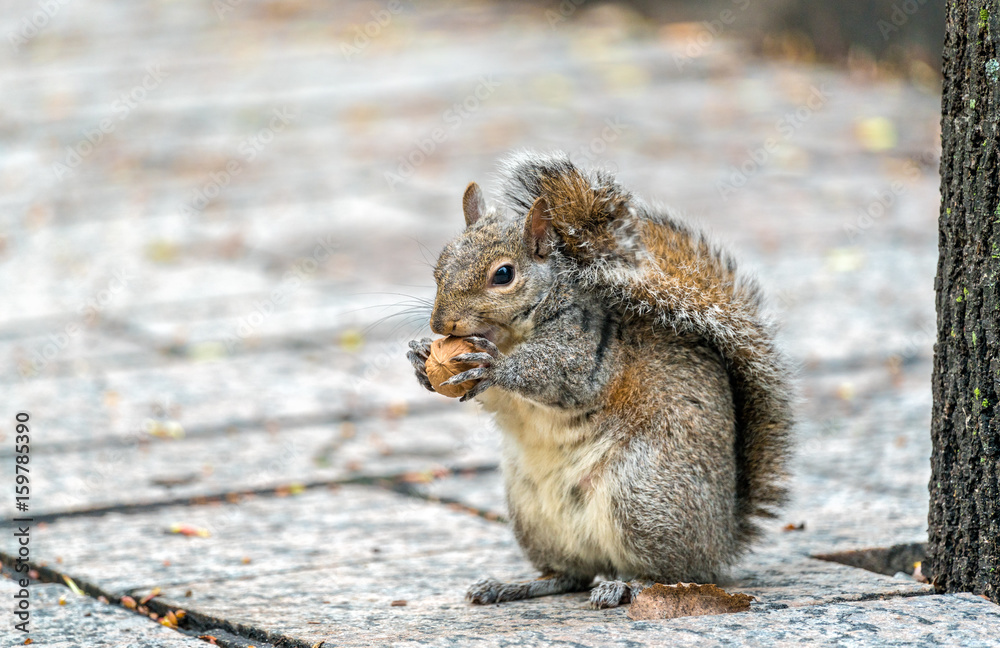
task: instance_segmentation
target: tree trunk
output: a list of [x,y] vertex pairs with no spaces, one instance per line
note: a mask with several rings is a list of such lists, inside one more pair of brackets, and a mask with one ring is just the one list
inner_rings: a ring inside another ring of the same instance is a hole
[[947,591],[970,591],[1000,602],[1000,410],[1000,218],[998,144],[1000,117],[1000,65],[997,46],[1000,33],[1000,4],[995,0],[948,0],[943,66],[944,78],[942,117],[941,201],[939,221],[939,264],[935,283],[938,331],[933,370],[932,471],[930,486],[929,543],[925,572],[939,589]]

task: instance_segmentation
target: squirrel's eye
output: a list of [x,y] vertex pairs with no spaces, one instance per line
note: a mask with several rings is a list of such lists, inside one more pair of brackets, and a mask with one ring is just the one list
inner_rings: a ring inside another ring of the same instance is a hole
[[514,279],[514,268],[510,265],[503,265],[495,271],[492,281],[493,285],[503,285],[508,284]]

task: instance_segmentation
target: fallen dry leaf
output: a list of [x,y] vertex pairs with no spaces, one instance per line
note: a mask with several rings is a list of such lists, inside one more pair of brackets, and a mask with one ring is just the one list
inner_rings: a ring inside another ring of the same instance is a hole
[[628,616],[634,620],[649,620],[747,611],[755,597],[743,593],[730,594],[713,584],[700,584],[680,583],[676,585],[655,584],[639,593],[630,605]]
[[206,529],[196,527],[184,524],[172,524],[168,531],[171,534],[177,534],[192,537],[200,537],[205,538],[210,537],[211,533]]
[[805,524],[804,522],[797,525],[793,523],[788,523],[781,529],[785,532],[794,531],[803,531],[805,528]]
[[83,597],[85,594],[69,576],[63,575],[63,580],[73,593]]
[[156,586],[145,596],[139,601],[140,605],[145,605],[154,598],[160,595],[161,591],[160,587]]

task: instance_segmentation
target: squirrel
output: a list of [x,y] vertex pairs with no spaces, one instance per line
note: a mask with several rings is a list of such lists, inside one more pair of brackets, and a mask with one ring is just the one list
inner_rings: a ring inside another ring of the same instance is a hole
[[[438,288],[429,324],[435,334],[466,337],[476,350],[454,358],[477,366],[449,379],[448,385],[478,380],[461,400],[474,399],[493,415],[502,433],[502,470],[509,513],[517,542],[542,577],[528,582],[505,583],[489,578],[473,583],[465,598],[472,603],[487,604],[589,589],[595,577],[606,577],[590,590],[590,604],[597,609],[626,604],[652,583],[717,582],[761,534],[755,518],[773,517],[787,496],[787,462],[791,447],[793,390],[791,367],[773,340],[773,325],[762,313],[762,294],[755,279],[738,271],[734,258],[671,212],[650,207],[605,171],[578,169],[565,154],[518,152],[502,161],[500,204],[488,207],[477,184],[471,183],[462,197],[466,228],[442,250],[433,274]],[[431,339],[410,341],[409,359],[422,386],[433,391],[425,370]]]

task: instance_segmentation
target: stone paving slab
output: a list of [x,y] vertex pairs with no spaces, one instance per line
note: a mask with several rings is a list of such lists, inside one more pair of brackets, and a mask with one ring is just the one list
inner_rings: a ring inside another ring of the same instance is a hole
[[497,470],[470,474],[447,475],[424,484],[415,485],[415,490],[427,497],[459,502],[475,509],[492,513],[504,519],[508,514],[505,498],[502,474]]
[[[142,356],[146,365],[156,361],[154,352],[134,342],[107,334],[99,330],[89,329],[80,322],[69,322],[64,324],[60,322],[49,331],[42,334],[37,328],[31,334],[0,341],[0,381],[10,383],[44,373],[50,365],[66,365],[63,371],[71,371],[76,374],[94,373],[116,359],[124,356],[133,361],[136,356]],[[67,326],[74,327],[67,331]]]
[[[146,430],[149,420],[166,424],[172,420],[187,429],[224,427],[230,424],[307,416],[336,418],[373,409],[381,411],[393,406],[405,412],[409,404],[448,401],[427,393],[412,376],[412,370],[402,355],[405,345],[395,344],[363,354],[353,354],[334,348],[299,354],[275,351],[228,357],[209,356],[200,362],[174,360],[161,365],[108,371],[95,375],[32,380],[17,384],[5,406],[11,412],[1,425],[7,427],[16,407],[46,421],[46,434],[38,436],[35,447],[42,452],[49,445],[116,439],[128,441]],[[5,446],[0,453],[10,454],[11,450]]]
[[[35,455],[31,512],[35,515],[55,515],[106,507],[143,506],[201,496],[216,496],[293,485],[371,477],[388,477],[414,473],[496,465],[498,437],[496,431],[462,405],[454,410],[406,417],[392,416],[283,429],[276,425],[272,429],[240,427],[216,434],[184,439],[146,437],[131,443],[95,449]],[[14,516],[13,502],[1,502],[6,517]]]
[[[27,637],[32,640],[32,645],[60,648],[78,648],[82,646],[93,648],[203,648],[206,644],[125,609],[101,603],[92,597],[75,595],[66,586],[55,584],[34,584],[29,587],[30,597],[30,612],[29,633],[24,634],[11,628],[7,618],[0,632],[0,640],[6,646],[21,645]],[[15,582],[0,575],[0,594],[8,601],[21,589]]]
[[[937,258],[935,249],[929,246],[918,250],[889,242],[863,241],[853,246],[844,241],[841,246],[812,257],[785,255],[776,263],[767,263],[764,275],[771,289],[771,301],[780,313],[781,341],[792,356],[805,363],[848,360],[859,357],[876,358],[923,353],[928,357],[935,327],[933,279],[936,271]],[[816,317],[820,312],[836,313],[836,317]],[[936,231],[936,225],[932,221],[926,225],[931,232]]]
[[[191,582],[240,581],[257,576],[393,559],[421,561],[423,556],[454,550],[473,550],[487,558],[499,549],[512,544],[509,530],[477,516],[372,487],[346,485],[333,489],[319,488],[284,497],[260,496],[212,505],[158,507],[152,510],[60,519],[33,530],[31,553],[47,566],[120,595],[131,590]],[[175,524],[209,532],[208,537],[182,535],[169,532]],[[7,553],[11,545],[7,539],[2,546]]]
[[429,333],[429,304],[418,318],[402,311],[415,299],[433,300],[433,292],[382,284],[366,293],[364,286],[356,284],[352,288],[338,287],[307,291],[291,288],[291,279],[288,284],[279,282],[276,290],[282,303],[277,305],[273,292],[256,294],[214,304],[216,312],[207,317],[198,317],[192,312],[185,318],[176,313],[133,314],[127,319],[132,325],[164,346],[216,344],[223,347],[218,353],[231,354],[268,345],[271,340],[286,340],[286,346],[311,340],[317,348],[342,346],[348,336],[359,344],[377,344],[389,341],[402,343]]

